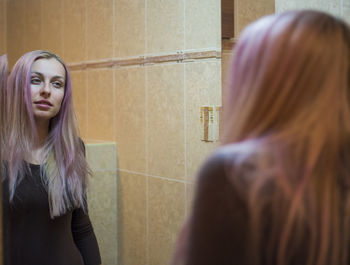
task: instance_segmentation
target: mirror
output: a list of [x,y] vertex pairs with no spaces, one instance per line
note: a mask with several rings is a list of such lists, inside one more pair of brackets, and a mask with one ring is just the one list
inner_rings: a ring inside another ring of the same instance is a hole
[[[121,0],[0,0],[0,54],[8,54],[10,71],[19,57],[29,51],[41,49],[55,52],[66,62],[71,72],[74,107],[81,137],[86,144],[86,154],[92,173],[88,193],[89,213],[100,248],[103,264],[142,264],[163,265],[169,262],[179,228],[190,212],[198,167],[219,143],[220,123],[213,120],[219,119],[219,111],[213,113],[222,106],[222,86],[227,70],[227,63],[233,45],[243,27],[260,16],[293,8],[301,8],[299,1],[273,0],[258,1],[250,0],[195,1]],[[345,18],[350,9],[341,0],[329,8],[329,12],[337,12]],[[320,1],[308,1],[304,4],[316,3],[317,8],[323,7]]]

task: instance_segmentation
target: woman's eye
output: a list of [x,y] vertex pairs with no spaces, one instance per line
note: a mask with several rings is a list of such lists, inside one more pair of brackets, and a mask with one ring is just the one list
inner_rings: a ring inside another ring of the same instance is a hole
[[41,81],[39,78],[35,77],[31,78],[31,84],[38,85],[42,82]]
[[63,83],[59,82],[60,81],[55,81],[54,83],[53,81],[53,86],[56,88],[62,88],[63,87]]

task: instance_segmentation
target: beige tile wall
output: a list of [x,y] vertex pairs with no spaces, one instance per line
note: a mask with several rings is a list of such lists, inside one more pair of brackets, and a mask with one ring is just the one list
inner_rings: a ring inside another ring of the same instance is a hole
[[240,32],[250,23],[259,18],[265,15],[269,14],[273,14],[275,11],[275,0],[262,0],[258,1],[254,0],[236,0],[234,3],[234,12],[235,18],[234,16],[235,30],[235,37],[238,37]]
[[118,172],[118,179],[118,236],[119,240],[118,251],[119,255],[118,264],[127,265],[136,265],[147,264],[147,204],[147,191],[148,187],[147,182],[147,176],[140,174],[124,172]]
[[176,51],[184,49],[184,25],[185,21],[184,6],[184,1],[162,0],[155,0],[151,1],[145,1],[147,13],[146,16],[146,53],[156,53],[168,51]]
[[275,0],[276,12],[280,12],[288,10],[297,9],[306,9],[304,8],[320,10],[327,12],[337,16],[341,17],[346,20],[350,23],[350,15],[349,11],[350,7],[350,0],[305,0],[307,1],[301,0]]
[[184,163],[184,152],[185,148],[184,137],[184,64],[163,64],[147,68],[148,81],[147,84],[148,93],[147,97],[148,113],[148,148],[148,173],[151,175],[183,180],[185,172]]
[[0,0],[0,55],[6,54],[7,52],[7,0]]
[[146,71],[145,67],[136,66],[118,69],[115,70],[116,98],[115,108],[116,128],[115,140],[117,141],[119,153],[122,154],[118,158],[119,167],[123,169],[141,173],[146,173],[146,88]]
[[[29,51],[38,49],[42,44],[43,39],[48,40],[48,36],[42,34],[41,21],[41,0],[32,0],[25,2],[25,11],[24,36],[24,50]],[[54,33],[55,35],[60,33]],[[56,14],[58,13],[53,13]]]
[[221,48],[221,31],[219,30],[221,26],[221,18],[220,14],[221,10],[220,6],[217,1],[209,0],[185,0],[185,49],[200,49],[212,47],[215,48]]
[[[97,194],[107,202],[102,209],[94,211],[98,204],[90,198],[93,222],[98,222],[96,230],[101,235],[99,240],[105,254],[104,265],[115,264],[115,257],[106,242],[111,239],[107,228],[118,224],[118,265],[148,265],[167,264],[171,257],[177,233],[191,205],[196,170],[216,144],[201,142],[199,132],[200,105],[221,105],[221,59],[203,60],[113,68],[84,69],[72,71],[74,103],[81,134],[86,142],[116,141],[118,155],[114,162],[118,164],[118,184],[107,164],[113,163],[102,152],[87,148],[87,154],[95,175],[90,193]],[[220,50],[220,1],[208,0],[183,0],[179,1],[165,0],[63,0],[33,0],[32,14],[26,15],[26,0],[15,0],[10,3],[11,29],[16,29],[7,40],[11,43],[11,57],[13,62],[28,49],[49,49],[58,54],[68,63],[78,63],[118,57],[125,58],[195,50]],[[102,228],[98,218],[108,212],[114,214],[118,206],[118,219],[112,219]],[[118,187],[118,204],[113,206],[111,195],[114,187]],[[26,38],[33,37],[26,46]],[[27,37],[22,34],[28,29]],[[104,166],[98,164],[106,160]]]
[[115,121],[115,113],[114,78],[113,70],[107,69],[96,69],[87,71],[87,138],[97,140],[114,140],[115,128],[114,119]]
[[149,255],[148,264],[157,265],[161,265],[168,264],[173,251],[173,246],[175,242],[177,233],[184,220],[185,208],[185,184],[169,180],[163,180],[165,179],[151,177],[148,182],[149,188],[149,194],[148,198],[149,210],[148,226],[149,234],[148,251]]
[[81,62],[86,60],[86,34],[87,36],[86,27],[87,27],[86,20],[86,0],[63,0],[63,7],[65,11],[63,13],[64,18],[63,21],[63,30],[64,34],[63,43],[63,53],[62,55],[66,62]]
[[80,134],[82,138],[87,139],[87,117],[88,112],[87,101],[87,72],[85,71],[73,71],[71,74],[73,97],[74,108],[76,113],[76,117],[79,122],[79,128]]
[[114,44],[114,48],[115,56],[118,57],[136,56],[141,55],[145,53],[145,43],[146,35],[145,27],[146,23],[145,19],[146,11],[146,2],[143,0],[119,0],[115,2],[115,23]]
[[217,60],[209,60],[190,63],[185,65],[186,81],[186,132],[186,177],[188,182],[194,182],[198,167],[212,150],[216,147],[217,143],[215,142],[202,142],[199,136],[202,134],[202,129],[201,125],[198,121],[200,107],[210,105],[221,106],[221,62]]
[[25,26],[25,8],[26,6],[24,0],[20,1],[8,1],[8,10],[7,14],[8,18],[7,31],[8,31],[7,38],[7,45],[8,59],[11,67],[15,62],[25,51],[25,40],[24,36]]
[[87,0],[86,17],[86,23],[87,31],[86,38],[87,60],[96,60],[100,59],[113,57],[113,28],[114,10],[113,6],[114,2],[113,0]]
[[[63,54],[63,37],[64,29],[63,31],[64,22],[63,24],[64,18],[64,14],[63,1],[51,0],[35,0],[41,2],[42,14],[41,12],[42,24],[41,22],[42,30],[42,47],[40,48],[47,50],[52,51],[62,56]],[[27,5],[31,5],[31,1],[27,1]],[[38,11],[37,14],[41,14]]]

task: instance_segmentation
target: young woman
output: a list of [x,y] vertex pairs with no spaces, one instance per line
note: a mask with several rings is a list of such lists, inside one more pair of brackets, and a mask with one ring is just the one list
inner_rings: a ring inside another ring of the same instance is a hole
[[55,265],[69,264],[74,265],[96,265],[101,263],[97,242],[87,213],[86,192],[88,173],[88,166],[85,158],[83,142],[78,137],[73,107],[71,82],[68,69],[64,62],[56,55],[46,51],[33,51],[22,56],[15,65],[9,77],[6,93],[5,114],[5,142],[3,149],[4,170],[3,175],[3,188],[5,265],[42,265],[46,264]]
[[350,212],[350,29],[344,22],[327,14],[315,11],[293,11],[265,17],[249,25],[242,34],[235,48],[224,105],[224,118],[223,145],[209,158],[200,171],[193,210],[178,242],[174,264],[199,265],[257,264],[300,265],[331,265],[349,264]]

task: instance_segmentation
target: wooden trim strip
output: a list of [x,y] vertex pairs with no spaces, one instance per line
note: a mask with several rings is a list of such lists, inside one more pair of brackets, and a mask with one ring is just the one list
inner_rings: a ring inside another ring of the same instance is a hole
[[230,53],[237,42],[237,39],[235,38],[231,39],[223,39],[222,42],[222,50],[223,52],[227,52],[228,50]]
[[153,64],[169,62],[181,62],[187,60],[196,60],[203,59],[216,58],[221,59],[221,51],[211,50],[209,51],[187,52],[178,52],[178,53],[153,56],[124,59],[115,58],[114,60],[109,58],[104,60],[81,62],[83,63],[72,63],[68,65],[71,71],[77,70],[81,70],[99,68],[104,68],[119,67],[135,65]]

